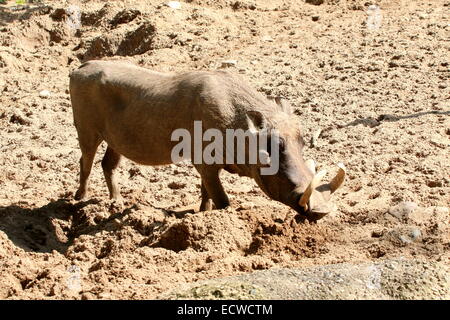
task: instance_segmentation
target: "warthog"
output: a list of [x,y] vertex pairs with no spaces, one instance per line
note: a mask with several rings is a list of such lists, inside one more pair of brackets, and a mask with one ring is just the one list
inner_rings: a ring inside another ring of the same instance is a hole
[[[163,165],[172,163],[171,152],[177,143],[170,138],[175,129],[183,128],[192,133],[194,121],[202,121],[203,130],[214,128],[224,132],[227,128],[247,130],[251,129],[257,135],[264,131],[270,146],[274,141],[279,151],[279,171],[272,175],[261,175],[262,163],[208,164],[194,164],[201,177],[201,200],[200,210],[210,210],[213,204],[219,209],[227,207],[230,203],[218,176],[222,169],[244,176],[251,177],[270,198],[283,203],[296,210],[301,218],[316,221],[330,212],[330,195],[343,183],[346,169],[341,165],[335,177],[328,183],[320,183],[326,171],[315,172],[314,161],[304,161],[302,155],[303,141],[298,120],[291,112],[291,108],[287,101],[279,98],[268,99],[233,74],[223,71],[197,71],[178,74],[163,74],[123,62],[113,61],[89,61],[70,74],[70,92],[74,119],[82,155],[80,161],[80,185],[75,196],[76,200],[86,197],[88,180],[96,151],[101,141],[106,141],[108,146],[102,161],[102,167],[111,198],[120,198],[120,193],[114,174],[122,155],[135,162],[146,165]],[[268,148],[269,162],[273,151]],[[269,129],[276,129],[278,134],[272,134]]]

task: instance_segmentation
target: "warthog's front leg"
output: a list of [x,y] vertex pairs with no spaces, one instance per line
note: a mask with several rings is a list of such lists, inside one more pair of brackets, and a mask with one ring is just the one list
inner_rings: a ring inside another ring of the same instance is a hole
[[201,176],[202,182],[202,201],[201,205],[200,210],[207,210],[211,209],[209,199],[212,199],[217,209],[222,209],[228,207],[230,204],[228,197],[225,192],[221,183],[219,176],[219,168],[215,168],[210,166],[197,165],[196,167],[199,172]]
[[201,187],[201,193],[202,201],[201,199],[200,211],[209,211],[213,209],[213,205],[212,200],[209,196],[209,195],[203,182],[202,180]]

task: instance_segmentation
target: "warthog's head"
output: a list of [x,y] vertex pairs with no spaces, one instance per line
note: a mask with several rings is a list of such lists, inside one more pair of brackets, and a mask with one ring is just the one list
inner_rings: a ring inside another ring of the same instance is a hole
[[[248,115],[248,128],[258,135],[264,134],[267,138],[267,151],[259,149],[259,153],[266,156],[266,166],[274,160],[278,160],[278,170],[275,174],[262,174],[261,167],[252,169],[252,176],[263,191],[271,198],[289,206],[298,212],[300,218],[312,221],[317,221],[332,211],[330,200],[331,194],[335,192],[343,183],[345,176],[345,168],[343,164],[338,164],[338,170],[334,177],[328,182],[321,182],[326,174],[326,170],[316,171],[314,161],[310,160],[304,161],[302,153],[304,143],[296,117],[292,115],[290,105],[284,100],[277,98],[272,98],[283,111],[273,114],[270,118],[258,112],[253,112]],[[278,159],[274,153],[278,150]],[[271,146],[278,146],[272,149]]]

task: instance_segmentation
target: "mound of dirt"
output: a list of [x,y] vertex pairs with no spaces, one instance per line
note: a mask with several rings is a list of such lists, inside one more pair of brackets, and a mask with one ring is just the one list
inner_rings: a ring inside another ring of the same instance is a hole
[[142,54],[152,49],[154,39],[156,31],[155,27],[151,23],[147,22],[141,24],[135,29],[124,34],[123,30],[117,30],[109,34],[101,35],[89,40],[85,43],[81,43],[80,47],[86,51],[77,54],[79,55],[83,61],[105,57],[109,57],[117,55],[122,56],[130,56]]
[[138,28],[127,33],[124,38],[118,46],[116,54],[119,55],[125,56],[142,54],[152,49],[153,39],[155,36],[156,29],[155,26],[148,22],[141,24]]
[[103,23],[106,23],[108,16],[110,16],[113,14],[111,9],[114,8],[114,4],[108,3],[98,10],[83,11],[81,14],[81,24],[84,26],[99,26]]
[[251,240],[251,235],[245,221],[241,219],[232,212],[215,211],[213,212],[206,212],[193,215],[189,215],[180,221],[177,221],[171,225],[154,241],[150,245],[154,247],[160,247],[178,252],[190,248],[196,251],[203,252],[223,252],[244,251],[250,246]]
[[139,10],[129,9],[124,9],[126,10],[122,10],[115,15],[112,20],[108,21],[113,27],[117,27],[119,24],[123,24],[128,23],[132,21],[142,14]]
[[252,242],[245,252],[250,255],[251,254],[267,256],[274,258],[278,255],[291,255],[293,259],[301,259],[307,257],[311,258],[321,253],[327,252],[326,243],[331,234],[330,230],[323,226],[317,224],[297,223],[295,219],[288,221],[279,220],[275,221],[270,217],[252,212],[244,212],[244,218],[252,228]]

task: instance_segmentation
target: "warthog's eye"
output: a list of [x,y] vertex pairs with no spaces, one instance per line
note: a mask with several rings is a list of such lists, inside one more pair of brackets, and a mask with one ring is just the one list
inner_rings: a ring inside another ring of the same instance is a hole
[[[277,140],[278,148],[278,152],[284,152],[285,148],[285,141],[282,137],[278,137]],[[271,156],[272,154],[272,146],[271,139],[276,139],[272,137],[268,139],[267,144],[267,151],[268,151]]]

